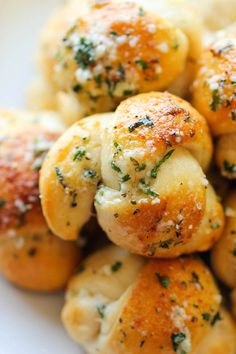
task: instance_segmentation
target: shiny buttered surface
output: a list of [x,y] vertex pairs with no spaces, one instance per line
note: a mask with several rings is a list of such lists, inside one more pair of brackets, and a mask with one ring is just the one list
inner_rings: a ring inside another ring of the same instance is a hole
[[216,162],[223,176],[232,179],[236,179],[236,25],[233,25],[224,31],[216,34],[213,42],[205,51],[201,59],[197,76],[193,86],[193,105],[205,116],[208,121],[213,134],[216,136],[217,143],[216,148]]
[[204,173],[210,162],[212,154],[212,143],[205,119],[185,101],[170,94],[158,92],[138,95],[123,102],[113,114],[93,116],[80,121],[70,128],[55,144],[45,161],[41,174],[41,188],[43,211],[50,227],[59,236],[66,239],[75,239],[83,223],[89,219],[94,201],[99,223],[113,242],[138,254],[153,257],[174,257],[180,254],[208,250],[221,234],[224,221],[223,210],[213,189],[209,184]]
[[220,308],[221,297],[210,272],[198,258],[188,257],[170,260],[158,260],[146,261],[140,257],[130,254],[126,251],[114,246],[107,248],[97,252],[84,261],[79,273],[73,277],[69,284],[66,297],[66,303],[62,312],[62,319],[65,326],[70,335],[85,348],[87,353],[112,353],[119,354],[123,353],[136,354],[140,353],[153,354],[189,353],[202,354],[223,353],[219,350],[228,348],[227,354],[234,353],[236,348],[235,331],[235,326],[228,314]]
[[93,116],[84,119],[75,124],[62,135],[52,148],[46,158],[42,168],[40,182],[41,200],[44,214],[49,225],[53,232],[62,238],[72,240],[77,238],[82,227],[91,217],[93,201],[99,183],[101,179],[101,146],[102,132],[105,126],[113,117],[113,113],[108,113]]
[[188,91],[190,83],[193,78],[194,68],[202,50],[202,26],[200,18],[187,0],[165,0],[150,1],[138,0],[128,1],[124,0],[88,1],[72,0],[61,6],[51,18],[42,32],[39,55],[39,63],[43,78],[37,87],[33,88],[35,99],[31,96],[34,108],[38,106],[50,106],[48,97],[55,97],[51,107],[57,106],[64,116],[68,124],[90,114],[110,111],[116,107],[120,101],[129,96],[142,92],[165,89],[170,86],[171,91],[180,94],[184,94]]
[[55,114],[48,113],[34,114],[12,111],[0,111],[0,230],[0,272],[9,280],[15,284],[24,288],[41,291],[50,291],[63,288],[80,258],[79,250],[74,242],[66,242],[59,239],[51,233],[43,217],[40,204],[38,187],[39,171],[45,155],[62,132],[63,126]]

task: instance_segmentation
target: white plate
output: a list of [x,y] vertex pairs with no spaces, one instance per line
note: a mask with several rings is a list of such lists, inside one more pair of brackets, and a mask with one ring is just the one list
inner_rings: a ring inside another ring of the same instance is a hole
[[[60,320],[60,312],[63,302],[63,294],[51,295],[40,295],[25,292],[15,288],[0,278],[0,354],[77,354],[82,353],[79,348],[68,336],[64,330]],[[24,96],[27,86],[34,74],[33,65],[33,59],[37,43],[38,32],[52,10],[61,0],[0,0],[0,108],[6,108],[13,107],[20,108],[24,108]]]

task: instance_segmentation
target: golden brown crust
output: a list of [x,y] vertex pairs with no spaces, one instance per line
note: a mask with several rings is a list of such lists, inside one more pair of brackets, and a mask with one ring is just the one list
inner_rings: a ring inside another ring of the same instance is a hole
[[[147,94],[141,94],[126,100],[121,103],[116,112],[116,119],[114,131],[114,135],[115,141],[119,142],[123,145],[127,145],[127,147],[138,148],[143,147],[144,142],[148,142],[150,148],[161,153],[166,152],[167,148],[186,147],[194,156],[205,171],[208,167],[212,154],[212,144],[208,127],[205,120],[189,103],[182,99],[167,92],[162,93],[158,92],[152,92]],[[141,129],[135,129],[135,123],[147,116],[151,120],[150,125],[152,129],[148,129],[148,124],[141,126]],[[130,133],[132,133],[132,140],[130,140]],[[145,157],[150,158],[147,154]]]
[[235,39],[230,37],[214,41],[210,47],[206,49],[200,62],[198,74],[194,83],[193,98],[193,104],[207,119],[214,135],[219,135],[236,132],[236,126],[235,112],[236,106],[235,91],[236,65],[235,59],[236,49],[236,43]]
[[40,291],[52,291],[63,288],[80,258],[79,250],[75,243],[67,243],[60,240],[50,232],[43,217],[40,204],[38,182],[41,165],[47,152],[59,135],[62,130],[54,119],[54,115],[42,114],[37,115],[20,112],[10,112],[0,111],[0,118],[1,133],[0,148],[0,265],[0,270],[5,277],[15,284],[28,289]]
[[127,248],[132,252],[147,256],[175,257],[183,253],[190,253],[197,250],[207,250],[220,235],[223,225],[223,212],[214,192],[208,184],[201,168],[206,169],[210,161],[212,152],[212,144],[207,125],[203,117],[196,112],[188,103],[168,93],[153,93],[141,94],[123,102],[116,111],[114,121],[106,128],[103,139],[102,156],[102,171],[103,183],[96,195],[95,204],[100,224],[106,232],[111,240],[120,246]]
[[226,284],[232,288],[236,288],[236,191],[231,191],[225,203],[225,208],[226,220],[225,227],[223,233],[221,237],[214,247],[212,251],[212,265],[214,270],[219,278]]
[[33,208],[37,208],[37,212],[40,212],[40,205],[38,185],[39,174],[39,170],[46,153],[50,148],[58,137],[58,134],[49,133],[39,127],[35,127],[34,129],[29,129],[18,135],[9,136],[5,135],[2,139],[0,145],[1,149],[0,158],[0,168],[1,172],[0,177],[1,201],[0,216],[0,232],[4,232],[8,228],[20,226],[24,221],[24,217],[27,212]]
[[220,312],[220,320],[216,324],[209,332],[202,343],[200,343],[199,347],[195,354],[220,354],[224,353],[231,354],[235,354],[236,350],[236,326],[230,314],[223,308],[222,308]]
[[[198,28],[198,34],[191,30],[189,17],[195,17],[190,5],[183,2],[187,10],[181,12],[181,19],[177,19],[173,14],[173,10],[176,6],[175,1],[170,1],[170,12],[167,6],[141,1],[108,0],[102,3],[94,1],[90,2],[84,1],[79,7],[77,1],[70,1],[56,12],[49,21],[42,34],[40,53],[40,65],[46,80],[50,83],[58,101],[59,109],[63,111],[67,121],[71,124],[72,120],[68,102],[73,105],[76,114],[72,113],[74,121],[90,114],[110,111],[115,108],[122,99],[140,92],[145,92],[167,88],[183,71],[186,65],[186,60],[189,50],[195,59],[201,47],[201,26],[198,21],[194,21]],[[190,41],[190,51],[188,43]]]
[[215,151],[216,158],[216,162],[221,172],[222,176],[223,176],[229,179],[235,179],[236,177],[236,149],[235,151],[236,143],[236,133],[231,133],[233,134],[226,134],[221,136],[218,140],[216,146],[216,153]]
[[[63,309],[62,316],[64,324],[73,338],[84,346],[88,353],[120,354],[124,353],[135,354],[142,353],[146,354],[159,353],[171,354],[176,352],[195,353],[199,345],[216,325],[220,317],[219,312],[220,296],[211,274],[204,264],[199,259],[192,257],[186,257],[170,260],[164,260],[158,259],[142,263],[142,259],[129,254],[125,251],[113,246],[96,253],[86,260],[82,272],[74,277],[69,285],[66,304]],[[130,266],[133,261],[135,271],[130,277]],[[139,258],[141,260],[137,268]]]
[[216,162],[221,171],[222,175],[230,179],[235,179],[236,175],[236,155],[235,144],[236,140],[235,136],[236,132],[236,63],[235,59],[236,51],[236,33],[235,26],[228,28],[223,32],[216,35],[211,46],[207,48],[202,56],[194,85],[193,94],[193,104],[207,119],[214,135],[218,137],[216,144]]
[[[175,257],[181,254],[208,250],[220,235],[224,221],[222,209],[213,190],[208,184],[202,169],[207,170],[212,154],[212,142],[206,122],[187,102],[168,93],[141,94],[123,102],[114,114],[96,115],[80,121],[69,129],[58,141],[50,152],[41,172],[41,189],[43,210],[49,225],[55,234],[65,239],[76,239],[83,224],[89,219],[94,198],[100,224],[111,240],[122,247],[128,248],[132,252],[147,256]],[[89,170],[90,176],[84,173]],[[85,135],[89,138],[82,140]]]
[[[185,258],[176,260],[157,260],[149,262],[143,269],[139,275],[132,289],[125,305],[119,315],[120,320],[117,324],[111,339],[111,352],[121,353],[125,351],[136,353],[168,353],[181,352],[181,349],[191,353],[210,328],[210,321],[204,320],[202,313],[208,313],[210,318],[214,318],[218,310],[217,292],[213,281],[209,272],[198,260]],[[180,333],[185,335],[185,340],[180,344],[175,346],[174,340]],[[164,276],[169,278],[169,284],[167,288],[163,287],[163,278]]]
[[73,273],[77,265],[80,258],[80,253],[79,249],[74,242],[66,242],[60,239],[51,233],[47,226],[39,208],[34,208],[26,215],[24,225],[15,227],[13,225],[0,234],[0,271],[6,279],[16,285],[28,290],[50,292],[62,289],[66,286],[68,280]]

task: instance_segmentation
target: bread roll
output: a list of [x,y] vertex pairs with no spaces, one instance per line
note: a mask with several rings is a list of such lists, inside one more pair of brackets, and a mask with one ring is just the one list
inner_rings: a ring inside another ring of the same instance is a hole
[[80,258],[80,252],[75,242],[66,242],[59,239],[51,233],[43,217],[40,204],[38,186],[39,171],[45,155],[54,142],[63,131],[63,127],[55,114],[44,113],[34,114],[12,111],[0,111],[0,118],[0,191],[0,272],[11,282],[24,288],[37,291],[52,291],[63,288],[71,275]]
[[189,0],[197,9],[202,18],[204,22],[205,28],[209,31],[214,32],[218,30],[223,29],[227,26],[236,21],[236,4],[235,0],[227,0],[227,2],[224,0]]
[[[202,27],[201,20],[187,0],[153,0],[149,1],[139,0],[128,1],[123,0],[89,1],[70,0],[61,6],[49,20],[42,32],[39,53],[39,64],[45,84],[35,85],[32,90],[38,95],[31,95],[31,107],[36,108],[49,107],[48,96],[52,102],[52,107],[56,105],[65,118],[68,125],[89,114],[111,111],[126,97],[142,92],[165,89],[169,86],[174,93],[184,95],[188,90],[193,75],[195,63],[199,57],[202,50]],[[45,87],[47,98],[43,99]]]
[[228,198],[226,199],[225,206],[226,221],[225,226],[223,233],[221,237],[214,247],[212,251],[212,265],[214,270],[219,278],[227,285],[232,288],[236,288],[236,190],[230,192]]
[[[69,283],[66,298],[66,303],[62,312],[62,320],[68,332],[72,338],[83,346],[87,353],[121,354],[125,353],[134,354],[157,354],[161,353],[170,354],[175,353],[216,354],[216,348],[225,346],[233,354],[235,349],[235,327],[227,313],[221,314],[220,307],[221,298],[212,276],[208,269],[198,258],[188,257],[170,260],[155,260],[147,261],[124,250],[111,246],[90,256],[83,264],[79,274],[75,275]],[[227,340],[234,340],[228,344]]]
[[224,219],[222,208],[218,201],[215,193],[205,177],[203,170],[207,169],[212,153],[212,144],[207,125],[203,117],[185,101],[167,93],[150,93],[136,96],[123,102],[116,111],[114,121],[105,130],[102,142],[102,184],[95,195],[95,206],[97,211],[99,223],[113,242],[134,252],[141,255],[159,257],[175,257],[185,253],[208,250],[221,234]]
[[193,105],[205,116],[209,123],[213,134],[217,137],[216,154],[216,162],[223,176],[232,179],[236,179],[236,85],[236,63],[235,59],[236,51],[236,27],[233,26],[216,36],[212,44],[205,51],[201,59],[197,76],[194,83],[193,98]]
[[94,199],[100,225],[113,242],[135,253],[152,257],[174,257],[180,254],[208,250],[221,234],[224,220],[222,208],[213,189],[208,183],[203,170],[207,170],[212,154],[212,143],[205,120],[185,101],[167,93],[150,93],[136,96],[123,102],[114,114],[93,116],[80,121],[70,128],[58,141],[52,149],[45,162],[41,174],[41,189],[43,210],[49,225],[55,234],[66,239],[75,239],[84,223],[89,219]]
[[99,183],[101,179],[101,164],[100,160],[101,152],[101,134],[106,122],[111,120],[113,116],[112,112],[104,114],[95,115],[82,120],[75,124],[62,135],[52,148],[45,160],[41,172],[40,185],[42,208],[49,226],[55,234],[62,238],[72,240],[77,238],[82,227],[91,217],[93,201]]

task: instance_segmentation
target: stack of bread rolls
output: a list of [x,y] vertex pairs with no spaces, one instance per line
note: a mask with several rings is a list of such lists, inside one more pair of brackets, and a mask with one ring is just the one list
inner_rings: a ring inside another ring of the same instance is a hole
[[[0,270],[7,279],[23,288],[41,291],[53,291],[67,286],[65,304],[62,310],[62,321],[69,334],[90,354],[236,354],[236,326],[232,315],[236,312],[236,192],[233,187],[236,175],[236,24],[232,13],[235,6],[233,1],[228,4],[231,10],[223,12],[211,21],[202,1],[191,0],[69,0],[54,13],[42,31],[38,53],[39,77],[30,88],[28,99],[31,112],[0,112],[0,183],[2,187],[0,198]],[[223,0],[211,0],[208,5],[215,11],[222,6]],[[103,231],[106,235],[106,247],[96,247]],[[100,226],[94,224],[95,218]],[[83,231],[87,227],[86,237]]]

